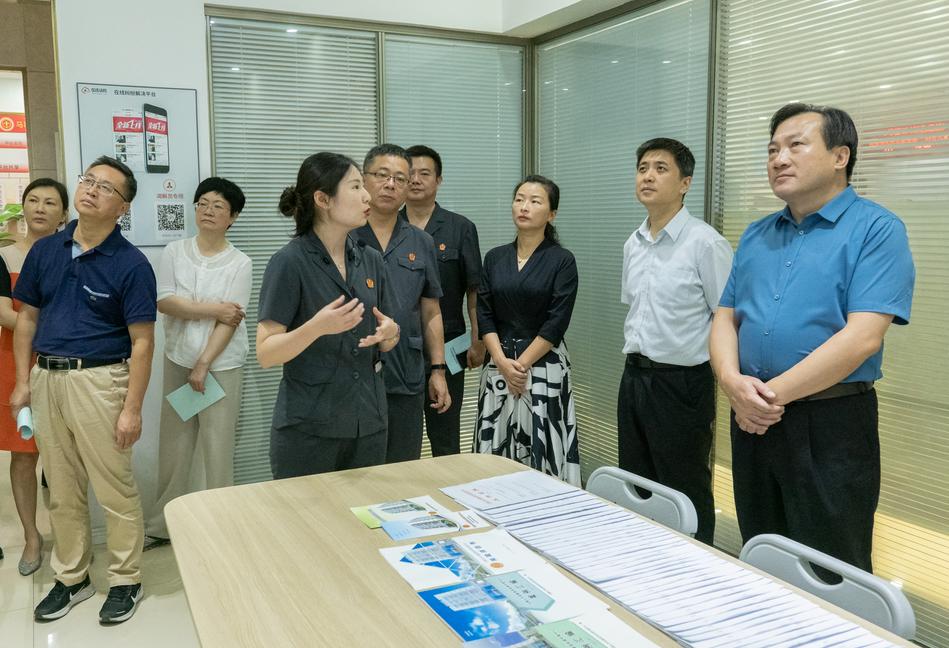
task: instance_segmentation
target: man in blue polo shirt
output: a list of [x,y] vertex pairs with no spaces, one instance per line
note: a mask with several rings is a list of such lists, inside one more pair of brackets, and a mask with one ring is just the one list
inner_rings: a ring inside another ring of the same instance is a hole
[[714,371],[731,404],[732,467],[738,520],[743,539],[763,533],[779,533],[870,571],[873,521],[881,484],[876,393],[872,383],[881,377],[883,338],[891,322],[908,324],[915,274],[905,226],[899,218],[881,206],[858,196],[849,184],[857,155],[857,131],[848,113],[834,108],[793,103],[780,108],[771,119],[771,140],[768,146],[768,178],[774,194],[787,203],[784,209],[750,225],[741,238],[728,282],[712,325],[710,348]]
[[[91,556],[87,488],[89,482],[106,515],[109,593],[100,611],[101,624],[121,623],[131,617],[142,595],[140,565],[144,532],[141,502],[131,470],[132,446],[141,435],[141,408],[150,373],[156,312],[156,281],[146,257],[122,236],[116,221],[129,210],[137,185],[130,168],[113,158],[99,157],[80,178],[73,205],[80,216],[61,232],[35,243],[26,259],[13,296],[23,303],[13,337],[17,384],[9,400],[15,415],[22,407],[32,404],[36,438],[50,488],[50,518],[54,541],[51,564],[56,573],[55,585],[33,613],[37,621],[53,620],[66,614],[72,606],[95,594],[88,573]],[[38,358],[31,371],[33,352]]]

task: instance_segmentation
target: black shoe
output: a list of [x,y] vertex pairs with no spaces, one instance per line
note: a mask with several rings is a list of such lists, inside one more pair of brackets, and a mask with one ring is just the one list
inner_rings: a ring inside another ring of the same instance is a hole
[[143,551],[146,551],[170,544],[170,539],[156,536],[144,535]]
[[133,585],[128,585],[111,587],[106,600],[101,609],[99,615],[101,624],[115,624],[123,622],[132,617],[143,593],[141,583]]
[[95,592],[87,574],[82,582],[71,586],[67,586],[57,580],[49,593],[37,606],[34,611],[34,618],[38,621],[46,621],[60,618],[67,614],[73,606],[91,597]]

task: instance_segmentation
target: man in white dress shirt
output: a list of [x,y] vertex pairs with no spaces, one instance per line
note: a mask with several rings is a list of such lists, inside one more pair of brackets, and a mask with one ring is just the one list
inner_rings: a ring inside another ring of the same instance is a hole
[[695,163],[693,154],[684,144],[673,139],[658,138],[647,141],[637,149],[636,195],[649,215],[625,243],[621,299],[629,308],[624,327],[626,361],[617,403],[619,467],[683,492],[694,502],[698,516],[697,539],[711,545],[714,534],[715,518],[709,461],[715,408],[713,375],[709,364],[708,341],[711,320],[728,277],[732,261],[732,247],[714,228],[690,214],[683,201],[690,187]]

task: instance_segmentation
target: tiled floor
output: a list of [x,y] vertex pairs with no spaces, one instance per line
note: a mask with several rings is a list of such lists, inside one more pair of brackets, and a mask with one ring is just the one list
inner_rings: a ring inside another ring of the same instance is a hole
[[61,619],[43,624],[35,623],[32,617],[32,610],[53,585],[53,573],[49,565],[49,552],[53,543],[42,491],[38,523],[45,540],[43,567],[30,577],[19,576],[17,565],[23,543],[21,528],[16,513],[9,483],[9,453],[0,452],[0,544],[6,557],[0,562],[0,645],[4,648],[112,648],[144,648],[159,647],[190,648],[199,646],[171,546],[145,552],[142,565],[145,594],[134,617],[125,623],[110,627],[99,626],[98,613],[108,590],[105,571],[107,561],[104,545],[96,546],[90,576],[97,591],[95,596],[77,606]]

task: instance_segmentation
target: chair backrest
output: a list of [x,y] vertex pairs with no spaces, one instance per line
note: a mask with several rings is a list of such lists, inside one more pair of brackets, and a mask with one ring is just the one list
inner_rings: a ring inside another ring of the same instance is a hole
[[[587,490],[592,493],[682,533],[693,536],[697,529],[697,516],[694,505],[685,494],[661,484],[616,467],[601,467],[594,471],[587,481]],[[643,498],[633,486],[652,492],[651,496]]]
[[[903,592],[890,582],[810,547],[780,535],[764,534],[751,538],[741,550],[740,559],[764,571],[892,632],[906,639],[912,639],[915,634],[915,617],[912,607]],[[811,567],[811,563],[837,574],[844,580],[836,584],[829,584],[820,578]]]

